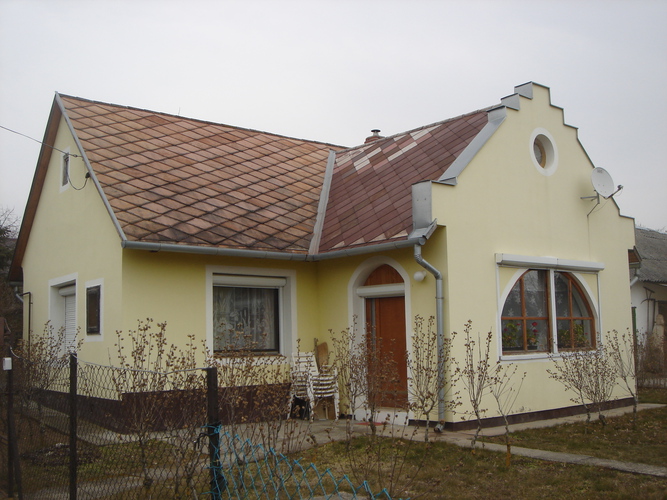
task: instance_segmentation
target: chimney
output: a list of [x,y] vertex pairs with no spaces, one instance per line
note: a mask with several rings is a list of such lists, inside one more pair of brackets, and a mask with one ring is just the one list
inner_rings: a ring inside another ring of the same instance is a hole
[[380,129],[374,129],[370,131],[374,134],[370,136],[365,139],[365,144],[368,143],[384,138],[384,137],[379,135],[380,131]]

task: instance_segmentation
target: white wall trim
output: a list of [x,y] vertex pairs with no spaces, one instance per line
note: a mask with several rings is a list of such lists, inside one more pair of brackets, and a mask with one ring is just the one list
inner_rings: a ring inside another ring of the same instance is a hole
[[549,257],[527,256],[513,254],[499,253],[495,253],[496,263],[500,266],[539,269],[550,269],[570,271],[591,272],[597,272],[605,269],[605,263],[586,261],[582,261]]
[[[88,334],[87,331],[83,331],[84,335],[84,342],[100,342],[104,340],[104,297],[105,293],[104,288],[104,281],[103,277],[98,279],[90,280],[85,282],[85,293],[83,298],[84,302],[84,309],[86,316],[87,314],[87,291],[88,289],[93,287],[100,286],[100,305],[99,303],[100,311],[100,329],[99,333],[94,333]],[[84,323],[87,330],[87,316]]]
[[[365,307],[365,298],[373,298],[392,297],[403,296],[405,303],[405,313],[406,349],[408,353],[412,353],[412,324],[410,274],[395,259],[380,255],[366,259],[356,267],[348,283],[348,295],[349,327],[353,335],[352,342],[361,342],[365,333],[366,320]],[[385,264],[389,265],[397,271],[403,280],[403,284],[397,284],[370,286],[364,286],[363,284],[371,273],[378,267]],[[355,418],[362,418],[364,413],[363,409],[356,409]],[[408,369],[408,384],[411,377]]]
[[212,354],[213,350],[213,285],[224,281],[240,283],[244,277],[249,277],[249,283],[257,282],[263,277],[268,277],[272,283],[277,278],[285,278],[283,289],[280,302],[281,314],[280,322],[279,351],[282,355],[289,356],[297,350],[298,329],[297,314],[297,274],[295,270],[271,268],[232,266],[207,265],[206,270],[206,288],[205,295],[206,305],[205,309],[206,319],[206,347]]
[[[556,340],[554,336],[556,331],[556,316],[550,313],[550,331],[553,350],[551,353],[543,353],[507,355],[502,355],[502,338],[501,334],[502,330],[501,318],[503,308],[509,294],[519,278],[526,272],[532,269],[537,269],[534,267],[518,268],[501,292],[500,287],[500,280],[499,273],[496,274],[497,278],[498,301],[497,306],[496,322],[497,354],[499,359],[503,361],[514,361],[547,359],[551,356],[560,356],[558,349]],[[574,277],[586,296],[586,298],[591,306],[597,329],[593,334],[601,332],[600,296],[599,274],[595,273],[597,278],[597,293],[593,293],[587,281],[583,279],[580,273],[568,271]],[[560,269],[550,268],[548,277],[549,281],[549,289],[554,291],[554,272],[562,270]],[[552,291],[548,297],[550,311],[555,311],[555,296]]]
[[61,328],[65,327],[64,306],[64,298],[60,293],[60,289],[64,287],[75,286],[75,309],[74,313],[76,320],[76,329],[79,325],[78,308],[78,300],[79,298],[76,287],[78,286],[78,272],[66,275],[48,280],[48,320],[53,330],[53,335],[57,335]]

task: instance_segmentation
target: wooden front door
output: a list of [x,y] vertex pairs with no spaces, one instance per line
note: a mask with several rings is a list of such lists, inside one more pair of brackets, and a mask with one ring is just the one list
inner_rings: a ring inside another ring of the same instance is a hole
[[[380,406],[388,407],[403,408],[407,406],[408,396],[406,352],[405,299],[402,295],[397,297],[367,298],[365,303],[366,311],[368,343],[370,349],[377,349],[374,353],[369,356],[369,385],[376,384]],[[373,381],[373,376],[380,379]],[[373,392],[373,388],[369,387],[369,391]]]

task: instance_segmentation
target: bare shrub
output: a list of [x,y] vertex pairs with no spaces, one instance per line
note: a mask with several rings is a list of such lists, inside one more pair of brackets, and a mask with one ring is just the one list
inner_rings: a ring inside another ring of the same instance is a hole
[[477,428],[471,443],[473,451],[482,428],[482,418],[487,409],[482,406],[482,400],[485,394],[489,392],[494,382],[490,358],[490,346],[493,335],[490,331],[483,340],[478,335],[477,340],[471,338],[472,322],[470,319],[464,326],[465,342],[465,356],[461,367],[456,361],[456,373],[466,392],[472,409],[467,412],[475,417],[477,424]]
[[[405,395],[399,390],[395,358],[391,348],[382,345],[370,329],[366,335],[358,335],[354,326],[343,331],[338,335],[330,332],[334,348],[335,360],[340,379],[341,408],[349,416],[345,420],[346,432],[345,459],[340,471],[351,476],[358,482],[366,481],[377,488],[386,490],[390,496],[403,496],[418,477],[428,457],[429,447],[416,447],[414,439],[419,429],[415,426],[409,426],[409,413],[404,401]],[[367,431],[359,438],[358,425],[367,426]],[[355,423],[354,414],[364,414],[363,422]],[[431,374],[437,373],[437,367],[431,367]],[[431,381],[424,385],[432,387],[435,383]],[[415,453],[421,453],[415,461]]]
[[618,376],[627,392],[633,399],[633,425],[636,424],[637,410],[638,405],[637,374],[636,356],[637,352],[636,344],[634,336],[628,331],[620,335],[615,329],[607,335],[607,350]]
[[[203,395],[204,381],[201,370],[196,365],[197,348],[194,344],[194,337],[190,336],[184,351],[172,344],[168,345],[166,335],[166,323],[154,324],[152,318],[138,323],[138,328],[125,334],[117,331],[117,347],[118,364],[111,368],[112,385],[123,408],[123,422],[119,425],[130,433],[129,439],[137,439],[145,488],[150,489],[154,481],[151,471],[151,443],[156,437],[156,431],[162,431],[161,437],[170,443],[174,469],[170,476],[175,498],[188,497],[195,491],[195,477],[200,460],[202,450],[197,438],[206,419]],[[186,490],[181,489],[184,481]]]
[[527,373],[523,372],[517,388],[515,379],[518,370],[518,366],[513,364],[503,364],[498,361],[491,377],[491,382],[490,391],[493,397],[496,402],[497,408],[503,419],[505,430],[506,458],[506,464],[509,468],[511,464],[511,440],[508,417],[511,413],[513,407]]
[[550,377],[564,385],[566,390],[570,390],[575,393],[575,397],[571,398],[572,402],[583,405],[587,414],[587,423],[591,422],[591,412],[596,410],[600,422],[605,426],[606,419],[603,413],[604,406],[610,399],[617,380],[617,372],[613,361],[607,353],[606,349],[598,339],[597,350],[587,350],[564,353],[559,357],[551,356],[554,369],[546,369]]
[[46,430],[45,425],[44,407],[48,392],[59,388],[63,392],[67,393],[68,375],[68,358],[70,354],[76,354],[82,342],[75,343],[67,349],[65,330],[62,328],[55,332],[52,324],[48,321],[41,335],[32,338],[30,343],[22,343],[14,353],[22,360],[22,396],[20,402],[25,410],[29,410],[35,404],[37,411],[37,418],[39,426],[40,445],[44,445],[44,438]]
[[440,346],[434,326],[434,318],[430,317],[426,324],[421,316],[415,316],[414,331],[412,338],[412,356],[407,359],[410,402],[410,408],[419,416],[425,419],[425,428],[424,441],[428,443],[431,415],[436,409],[440,410],[439,403],[443,401],[443,411],[453,411],[460,403],[458,396],[459,393],[454,391],[456,383],[455,377],[445,379],[445,371],[448,364],[453,361],[451,350],[454,335],[448,338],[443,338]]

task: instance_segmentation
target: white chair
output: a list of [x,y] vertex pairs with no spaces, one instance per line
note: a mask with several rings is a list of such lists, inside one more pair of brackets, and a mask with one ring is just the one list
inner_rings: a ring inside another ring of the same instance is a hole
[[326,366],[319,370],[313,353],[298,352],[292,354],[291,377],[291,386],[288,418],[291,414],[292,405],[295,398],[303,399],[308,402],[310,419],[314,419],[314,407],[321,399],[328,398],[333,398],[333,402],[336,420],[338,419],[339,409],[339,397],[337,375],[337,370]]

